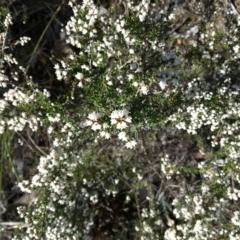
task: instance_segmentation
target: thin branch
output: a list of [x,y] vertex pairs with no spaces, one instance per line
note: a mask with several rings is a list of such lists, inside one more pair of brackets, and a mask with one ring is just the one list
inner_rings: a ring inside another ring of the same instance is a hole
[[61,4],[58,7],[52,16],[50,20],[45,28],[38,41],[31,55],[31,57],[29,61],[29,63],[26,69],[26,73],[27,72],[30,66],[31,61],[33,60],[34,56],[35,55],[38,48],[41,42],[47,31],[47,30],[54,19],[55,17],[61,9],[65,1],[66,0],[63,0]]

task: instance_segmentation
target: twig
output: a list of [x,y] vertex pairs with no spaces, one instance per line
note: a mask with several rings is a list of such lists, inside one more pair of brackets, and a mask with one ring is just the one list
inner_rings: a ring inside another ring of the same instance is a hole
[[19,227],[19,226],[23,228],[29,227],[30,225],[30,224],[19,222],[1,222],[0,225],[0,227],[4,227],[6,229],[14,229]]
[[30,59],[28,65],[26,69],[26,73],[27,72],[30,66],[30,64],[40,44],[47,30],[57,14],[61,9],[65,1],[66,0],[63,0],[54,13],[51,18],[47,25],[43,31],[43,32],[40,37],[34,49]]
[[40,152],[45,156],[47,156],[47,152],[46,154],[35,142],[31,137],[30,134],[29,130],[30,131],[29,127],[27,127],[26,132],[28,137],[30,141],[36,149]]

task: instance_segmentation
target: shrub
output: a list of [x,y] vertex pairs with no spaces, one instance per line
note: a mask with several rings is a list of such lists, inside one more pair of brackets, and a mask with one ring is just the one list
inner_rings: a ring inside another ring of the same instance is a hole
[[[54,28],[53,21],[61,19],[58,14],[66,5],[57,3],[47,25],[32,49],[30,36],[21,36],[15,45],[21,44],[14,56],[3,47],[3,61],[1,77],[2,94],[1,105],[1,133],[6,129],[14,131],[48,132],[48,149],[44,150],[35,144],[39,159],[37,173],[18,184],[21,190],[27,193],[37,190],[40,194],[28,207],[18,207],[19,214],[28,226],[20,227],[14,239],[219,239],[238,239],[240,235],[238,200],[240,196],[239,183],[239,69],[237,65],[239,58],[239,39],[240,19],[233,4],[225,4],[220,1],[202,1],[198,4],[191,1],[178,6],[177,1],[173,3],[162,1],[158,4],[147,1],[125,1],[97,4],[90,0],[84,0],[81,5],[69,0],[73,15],[62,29],[64,39],[55,39],[66,50],[61,54],[54,53],[53,44],[46,45],[48,54],[52,51],[53,57],[40,63],[47,68],[42,76],[51,86],[48,91],[40,81],[40,71],[34,74],[37,63],[45,53],[40,44],[46,32]],[[11,23],[11,15],[7,15],[5,22],[6,33]],[[27,60],[22,59],[22,52],[30,54]],[[175,25],[185,16],[182,26]],[[201,148],[203,158],[196,157]],[[50,74],[54,69],[55,77]]]

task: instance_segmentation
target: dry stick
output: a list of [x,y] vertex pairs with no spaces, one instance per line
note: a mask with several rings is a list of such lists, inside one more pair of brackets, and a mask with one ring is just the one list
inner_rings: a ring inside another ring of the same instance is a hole
[[[46,32],[53,20],[57,14],[61,9],[65,1],[66,0],[63,0],[61,4],[58,7],[52,16],[50,20],[45,28],[38,41],[34,49],[30,59],[29,62],[29,63],[26,69],[26,74],[30,66],[30,64],[39,46],[39,45],[43,38]],[[31,137],[29,133],[29,129],[27,130],[27,134],[29,138],[29,139],[38,151],[39,151],[46,156],[47,155],[42,149],[37,146],[37,145]]]
[[31,137],[29,131],[31,129],[27,128],[26,132],[29,139],[36,149],[41,152],[44,156],[47,156],[47,153],[42,150],[35,142]]
[[30,64],[40,44],[40,43],[42,40],[46,32],[53,20],[57,14],[61,9],[61,8],[63,5],[65,1],[66,0],[63,0],[61,4],[58,7],[52,16],[50,20],[45,28],[38,41],[34,49],[30,59],[28,65],[26,69],[26,73],[27,72],[30,66]]
[[15,229],[19,227],[20,226],[23,228],[29,227],[30,225],[30,224],[19,222],[1,222],[0,225],[1,226],[5,228],[5,230]]

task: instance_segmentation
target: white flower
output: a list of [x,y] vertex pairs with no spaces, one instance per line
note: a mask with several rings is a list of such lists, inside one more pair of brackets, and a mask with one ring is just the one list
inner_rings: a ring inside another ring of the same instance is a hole
[[102,128],[105,129],[109,128],[109,127],[108,123],[104,122],[102,125]]
[[48,115],[48,120],[51,122],[59,122],[60,120],[60,115],[58,112],[56,115],[52,116]]
[[199,233],[203,231],[202,222],[201,220],[197,220],[194,227],[194,231]]
[[[208,193],[210,189],[208,185],[202,185],[201,189],[202,191],[202,195],[204,195]],[[202,168],[202,167],[201,166],[201,168]]]
[[118,23],[116,25],[116,30],[117,32],[121,32],[123,35],[125,32],[124,26],[125,24],[125,20],[121,20],[120,23],[118,20]]
[[129,53],[132,54],[134,54],[134,49],[129,49]]
[[8,77],[3,74],[0,72],[0,87],[7,87],[7,85]]
[[127,123],[123,121],[119,121],[121,122],[118,122],[116,126],[118,130],[119,129],[123,129],[127,128]]
[[78,73],[75,75],[76,79],[81,80],[79,81],[83,80],[84,76],[82,73]]
[[239,227],[240,225],[240,212],[239,211],[235,211],[234,213],[234,217],[230,219],[232,220],[231,221],[234,225]]
[[43,95],[48,98],[49,96],[50,98],[50,92],[48,90],[44,89],[43,91]]
[[101,128],[101,124],[99,122],[100,117],[101,119],[101,114],[99,113],[93,112],[89,114],[85,124],[87,125],[85,126],[91,126],[92,130],[97,131],[95,130],[100,130]]
[[18,186],[22,192],[31,193],[30,184],[28,180],[24,180],[18,184]]
[[120,132],[118,135],[118,138],[123,141],[127,141],[128,139],[127,134],[126,136],[126,132],[122,132],[124,131]]
[[138,226],[135,226],[135,230],[138,232],[140,230]]
[[143,82],[139,83],[135,82],[132,84],[138,89],[141,94],[147,95],[148,91],[148,89],[147,84],[146,86]]
[[81,87],[82,89],[83,85],[83,80],[85,80],[87,79],[84,79],[84,75],[81,73],[77,73],[75,76],[75,78],[79,80],[78,87]]
[[168,18],[170,19],[168,20],[171,20],[175,18],[175,14],[174,13],[170,13],[172,14],[169,14]]
[[130,75],[127,75],[129,81],[133,80],[134,76],[133,74],[128,74]]
[[239,45],[235,45],[233,48],[234,52],[237,53],[239,52],[239,47],[240,49]]
[[203,201],[201,196],[199,195],[197,195],[193,197],[193,202],[194,202],[196,206],[201,205]]
[[130,149],[132,149],[136,146],[137,142],[136,141],[132,139],[133,140],[128,141],[125,146]]
[[123,129],[127,127],[127,123],[131,123],[131,117],[128,116],[128,110],[124,109],[122,110],[116,110],[112,112],[110,118],[111,116],[111,123],[112,125],[116,124],[116,128],[119,129]]
[[8,26],[13,24],[12,19],[12,17],[10,13],[8,13],[4,21],[4,25],[6,28],[10,27]]
[[106,139],[110,139],[111,136],[109,132],[105,130],[100,132],[100,136],[105,138]]
[[112,36],[108,37],[104,36],[103,39],[104,42],[106,46],[110,47],[112,45],[113,37]]
[[166,88],[167,84],[165,79],[161,79],[159,83],[160,88],[163,90]]

